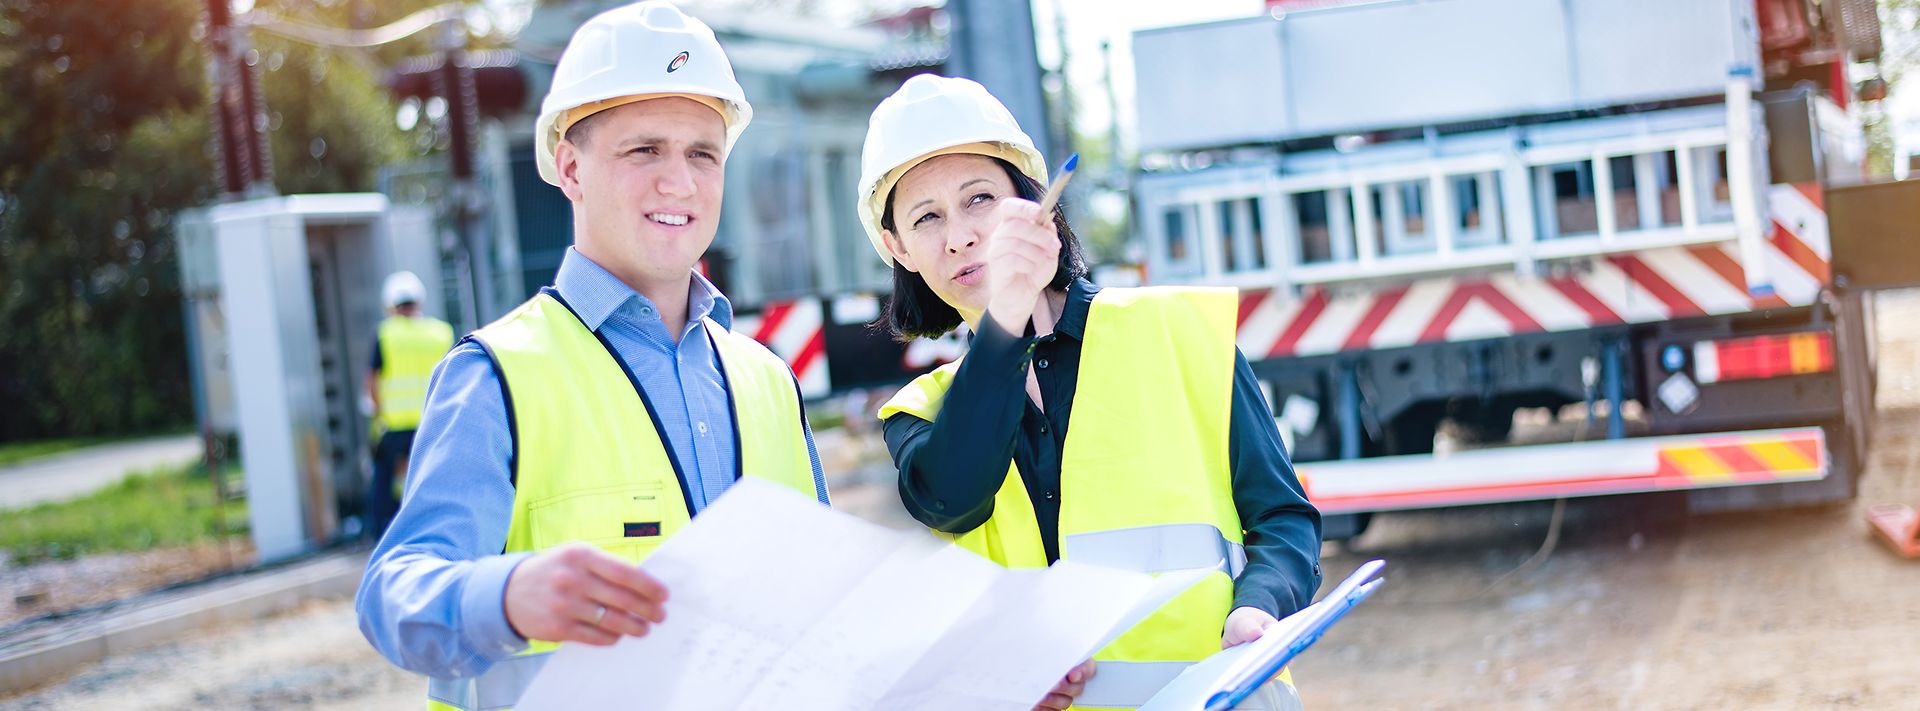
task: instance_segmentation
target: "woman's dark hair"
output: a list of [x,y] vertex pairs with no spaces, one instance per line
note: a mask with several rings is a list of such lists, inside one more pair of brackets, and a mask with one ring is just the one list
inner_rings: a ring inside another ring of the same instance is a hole
[[[901,266],[896,261],[893,267],[892,292],[878,324],[898,340],[907,341],[922,337],[936,338],[951,331],[963,322],[961,315],[934,292],[920,275]],[[1064,290],[1075,280],[1088,274],[1084,254],[1076,236],[1067,221],[1062,206],[1056,205],[1052,218],[1061,242],[1057,271],[1047,288]],[[1005,171],[1013,184],[1017,197],[1038,202],[1045,192],[1040,184],[1003,159],[987,156]],[[895,232],[893,204],[895,194],[889,192],[880,223],[883,229]]]

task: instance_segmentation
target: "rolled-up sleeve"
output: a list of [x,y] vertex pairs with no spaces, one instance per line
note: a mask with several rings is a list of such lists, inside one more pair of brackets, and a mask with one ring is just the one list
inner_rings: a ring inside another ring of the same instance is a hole
[[934,422],[928,422],[912,414],[898,413],[886,419],[883,434],[899,474],[899,492],[904,506],[914,518],[930,528],[952,534],[964,533],[983,524],[992,515],[994,496],[1004,483],[1013,459],[1014,442],[1024,406],[1026,369],[1034,339],[1015,336],[983,317],[984,327],[976,334],[949,387]]
[[489,356],[476,343],[461,343],[436,367],[413,448],[403,502],[391,526],[373,552],[355,600],[361,632],[383,656],[402,668],[440,678],[475,676],[527,645],[507,622],[504,607],[504,588],[513,568],[529,554],[502,554],[512,515],[514,492],[511,476],[513,444],[502,385]]

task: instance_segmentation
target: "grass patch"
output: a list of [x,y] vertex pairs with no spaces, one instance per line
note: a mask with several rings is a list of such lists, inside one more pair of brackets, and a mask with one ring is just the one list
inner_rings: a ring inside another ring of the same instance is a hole
[[[21,564],[53,559],[70,559],[93,554],[179,546],[217,538],[220,525],[213,484],[198,464],[157,470],[127,478],[118,484],[81,498],[6,512],[0,519],[0,549]],[[248,526],[245,500],[226,501],[223,511],[229,536],[244,535]],[[227,482],[238,482],[242,476],[231,468],[224,477]]]

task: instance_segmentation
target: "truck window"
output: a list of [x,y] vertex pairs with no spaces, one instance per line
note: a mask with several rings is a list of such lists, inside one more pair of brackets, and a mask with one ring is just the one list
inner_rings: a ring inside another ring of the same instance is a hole
[[1329,191],[1324,190],[1292,194],[1291,198],[1298,223],[1298,231],[1300,242],[1300,261],[1305,264],[1317,264],[1330,262],[1334,260],[1329,213]]
[[1590,161],[1576,161],[1534,167],[1537,208],[1536,216],[1538,235],[1546,240],[1592,235],[1597,233],[1597,216]]
[[1663,227],[1679,227],[1683,225],[1680,203],[1680,193],[1677,164],[1677,153],[1674,149],[1651,154],[1656,170],[1655,180],[1658,193],[1659,225]]
[[1201,273],[1199,231],[1199,206],[1188,203],[1169,205],[1163,209],[1161,226],[1163,239],[1156,260],[1161,268],[1155,278],[1164,282],[1178,282],[1199,277]]
[[1505,241],[1501,229],[1501,203],[1497,175],[1493,173],[1448,176],[1447,180],[1454,211],[1453,219],[1456,246],[1470,248],[1497,245]]
[[1388,257],[1435,252],[1436,244],[1427,217],[1427,181],[1417,180],[1381,184],[1373,187],[1373,212],[1379,235],[1378,253]]
[[1612,204],[1610,208],[1613,212],[1615,229],[1619,231],[1638,230],[1647,227],[1641,222],[1640,201],[1637,188],[1638,184],[1634,156],[1615,156],[1608,159],[1608,164],[1611,176]]
[[1227,200],[1216,202],[1218,218],[1218,236],[1222,259],[1223,271],[1229,273],[1239,271],[1242,267],[1242,262],[1239,258],[1241,251],[1236,249],[1236,231],[1235,208],[1238,201]]
[[1257,196],[1218,201],[1217,206],[1218,243],[1221,250],[1223,273],[1265,271],[1267,265],[1260,211],[1260,200]]

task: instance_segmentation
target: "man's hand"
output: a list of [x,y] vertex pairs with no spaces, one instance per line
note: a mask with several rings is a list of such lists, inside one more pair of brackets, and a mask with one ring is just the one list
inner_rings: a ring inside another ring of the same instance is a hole
[[1073,705],[1074,700],[1084,692],[1086,681],[1095,675],[1096,665],[1094,660],[1087,660],[1067,673],[1065,677],[1042,701],[1035,706],[1033,711],[1062,711]]
[[507,619],[515,632],[525,639],[582,642],[595,645],[610,645],[623,636],[645,636],[653,625],[665,620],[664,604],[668,593],[663,585],[628,562],[585,543],[572,543],[537,553],[517,566],[507,581],[504,603]]
[[1276,618],[1264,611],[1253,607],[1238,607],[1231,611],[1226,621],[1221,646],[1225,649],[1259,639],[1267,627],[1277,622]]
[[1041,215],[1038,203],[1008,196],[995,205],[993,217],[1000,220],[990,234],[985,263],[989,300],[986,309],[995,322],[1015,336],[1022,335],[1040,295],[1056,274],[1061,246],[1051,215]]

